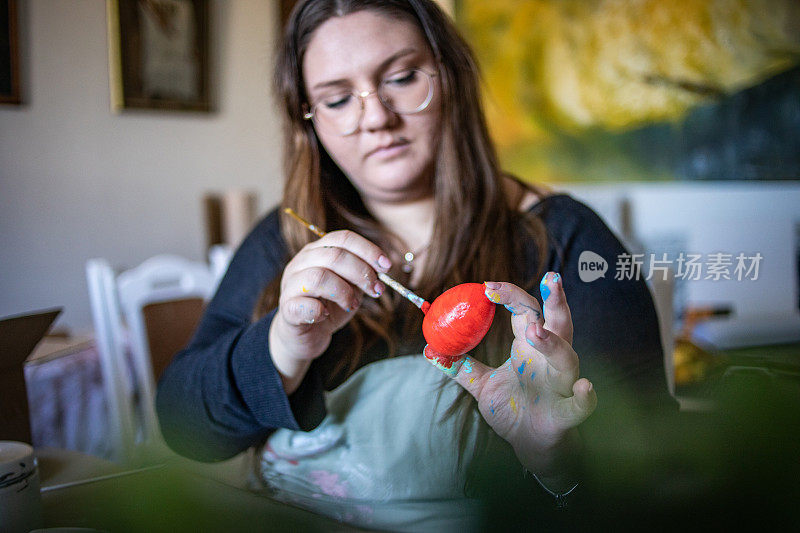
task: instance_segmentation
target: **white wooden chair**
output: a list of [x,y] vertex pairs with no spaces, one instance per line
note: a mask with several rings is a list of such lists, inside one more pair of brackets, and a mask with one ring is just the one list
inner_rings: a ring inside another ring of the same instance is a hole
[[[172,255],[159,255],[147,260],[137,267],[115,275],[108,262],[102,259],[88,260],[86,267],[93,317],[109,405],[110,423],[117,459],[132,462],[143,456],[156,454],[164,448],[159,429],[154,406],[155,383],[154,362],[160,371],[177,349],[186,342],[202,311],[202,304],[212,296],[217,282],[208,265]],[[168,342],[159,344],[161,352],[166,348],[169,353],[163,353],[155,361],[154,330],[159,331]],[[132,364],[132,380],[128,371],[126,348],[130,353]],[[141,420],[138,424],[134,399],[137,395]],[[179,338],[179,344],[175,345],[174,338]]]
[[129,460],[133,455],[135,436],[132,402],[132,385],[125,354],[126,348],[125,333],[116,288],[115,274],[108,262],[104,259],[90,259],[86,264],[86,274],[95,334],[95,340],[100,360],[106,400],[108,405],[108,420],[113,460],[120,462]]

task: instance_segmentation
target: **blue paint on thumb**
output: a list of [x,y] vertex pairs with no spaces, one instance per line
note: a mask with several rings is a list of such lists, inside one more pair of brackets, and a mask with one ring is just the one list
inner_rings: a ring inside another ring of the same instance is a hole
[[540,283],[540,292],[542,299],[543,304],[544,304],[552,292],[547,284],[547,280],[549,273],[546,273],[542,279]]

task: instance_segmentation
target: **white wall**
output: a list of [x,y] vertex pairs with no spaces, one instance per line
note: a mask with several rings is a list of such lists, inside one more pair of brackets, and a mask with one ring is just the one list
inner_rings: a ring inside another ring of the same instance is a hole
[[211,12],[212,85],[217,111],[210,114],[163,112],[128,112],[117,115],[110,113],[105,0],[30,0],[21,4],[22,47],[26,104],[21,107],[0,106],[0,316],[58,305],[66,308],[58,324],[80,332],[92,329],[83,263],[90,257],[104,257],[117,267],[132,266],[157,253],[172,252],[200,260],[205,249],[201,199],[204,191],[246,187],[259,193],[261,213],[278,202],[280,191],[280,132],[270,90],[272,49],[277,29],[277,3],[258,0],[213,1]]

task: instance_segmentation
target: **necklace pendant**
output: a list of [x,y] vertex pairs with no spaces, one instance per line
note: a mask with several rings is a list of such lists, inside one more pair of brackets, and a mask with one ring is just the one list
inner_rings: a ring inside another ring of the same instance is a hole
[[413,269],[414,252],[408,251],[404,255],[405,264],[402,265],[401,270],[406,273],[410,273]]

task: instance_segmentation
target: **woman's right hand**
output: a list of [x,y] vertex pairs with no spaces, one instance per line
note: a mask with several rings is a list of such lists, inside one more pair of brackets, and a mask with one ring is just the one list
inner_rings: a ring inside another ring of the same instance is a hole
[[333,334],[347,324],[361,304],[363,294],[373,297],[379,297],[386,288],[377,276],[377,272],[387,272],[392,263],[380,248],[365,238],[349,230],[332,231],[302,248],[287,265],[282,275],[278,310],[269,330],[269,347],[273,363],[281,375],[286,393],[290,394],[297,389],[313,359],[321,355],[328,347]]

